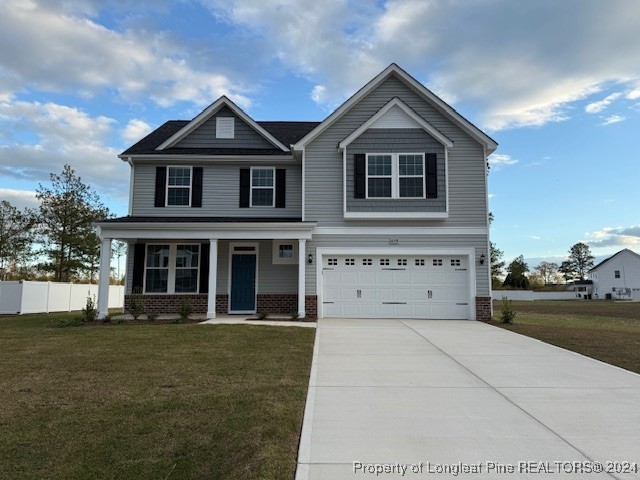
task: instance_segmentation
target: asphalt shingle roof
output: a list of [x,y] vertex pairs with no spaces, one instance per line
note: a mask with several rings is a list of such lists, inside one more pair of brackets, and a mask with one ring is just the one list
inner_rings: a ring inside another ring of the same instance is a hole
[[[185,120],[172,120],[165,123],[122,153],[122,156],[147,154],[180,155],[184,154],[203,155],[282,155],[284,152],[278,148],[266,149],[222,148],[168,148],[157,152],[156,148],[190,122]],[[288,146],[296,142],[317,126],[320,122],[271,121],[270,121],[256,122],[284,145]]]

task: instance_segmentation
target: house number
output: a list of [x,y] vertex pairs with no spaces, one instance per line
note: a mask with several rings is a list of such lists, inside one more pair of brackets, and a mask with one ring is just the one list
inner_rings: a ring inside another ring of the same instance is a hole
[[399,245],[399,239],[395,238],[389,238],[388,242],[390,246],[391,245]]

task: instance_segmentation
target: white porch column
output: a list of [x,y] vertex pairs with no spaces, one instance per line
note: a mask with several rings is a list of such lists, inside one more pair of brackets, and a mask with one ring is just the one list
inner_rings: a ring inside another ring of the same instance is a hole
[[207,313],[207,319],[212,319],[216,317],[216,296],[217,286],[216,282],[217,278],[217,268],[218,246],[218,239],[210,239],[209,266],[208,304]]
[[298,312],[299,318],[305,318],[305,279],[306,257],[306,239],[299,239],[298,252],[298,267],[299,265],[298,274]]
[[108,305],[109,287],[111,256],[111,238],[102,238],[100,253],[99,278],[98,295],[98,318],[103,319],[108,313]]

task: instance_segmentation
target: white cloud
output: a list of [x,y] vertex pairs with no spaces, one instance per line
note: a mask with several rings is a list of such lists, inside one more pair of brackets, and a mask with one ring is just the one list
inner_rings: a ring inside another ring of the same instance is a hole
[[[510,0],[489,0],[481,2],[440,2],[433,0],[389,0],[381,4],[333,0],[312,4],[304,0],[201,0],[217,15],[264,41],[266,57],[273,51],[281,63],[291,71],[309,78],[314,84],[312,98],[323,105],[333,105],[351,94],[390,62],[397,62],[448,101],[465,102],[479,112],[481,127],[494,130],[525,126],[537,126],[568,119],[575,102],[586,99],[614,83],[635,88],[639,79],[640,49],[635,47],[640,41],[640,11],[633,2],[603,2],[596,0],[569,3],[560,10],[554,2],[538,2],[525,9]],[[544,35],[540,35],[539,25],[544,25]]]
[[532,235],[529,237],[534,240],[540,240],[541,238],[540,236]]
[[42,91],[69,92],[90,95],[113,89],[124,99],[150,98],[163,107],[182,101],[203,105],[224,94],[246,108],[250,102],[237,78],[232,81],[223,74],[210,68],[205,70],[196,68],[189,63],[189,51],[183,51],[178,41],[165,34],[140,30],[114,31],[82,15],[86,11],[79,2],[37,2],[33,0],[6,0],[0,4],[0,44],[5,45],[0,51],[0,97],[7,101],[7,93],[24,88],[34,88]]
[[139,119],[131,119],[121,133],[121,137],[128,143],[132,144],[140,140],[152,131],[152,127],[145,122]]
[[513,159],[509,154],[498,154],[494,153],[489,156],[488,159],[489,164],[493,170],[498,170],[502,167],[516,164],[519,160]]
[[616,114],[615,114],[605,118],[604,121],[600,125],[604,126],[609,125],[616,123],[618,123],[623,121],[627,118],[624,116]]
[[585,110],[588,113],[598,113],[606,109],[609,105],[622,96],[622,93],[617,92],[609,95],[603,99],[595,102],[590,103],[586,105]]
[[36,192],[29,190],[21,190],[4,188],[0,188],[0,200],[5,200],[11,203],[15,207],[22,211],[25,208],[37,208],[38,204],[38,200],[36,198]]
[[635,100],[640,98],[640,87],[638,87],[628,93],[627,92],[626,98],[630,100]]
[[609,247],[618,247],[623,248],[640,246],[640,224],[627,227],[605,227],[600,230],[587,233],[588,245],[594,248]]
[[25,130],[31,132],[37,137],[35,142],[22,141],[9,136],[9,141],[0,148],[0,173],[6,176],[45,183],[49,182],[49,173],[60,173],[64,164],[70,164],[82,178],[86,182],[117,197],[125,197],[128,186],[122,179],[129,177],[126,165],[117,158],[118,150],[108,146],[108,139],[114,130],[115,120],[104,116],[92,117],[79,109],[53,103],[15,101],[0,103],[0,131],[10,131]]

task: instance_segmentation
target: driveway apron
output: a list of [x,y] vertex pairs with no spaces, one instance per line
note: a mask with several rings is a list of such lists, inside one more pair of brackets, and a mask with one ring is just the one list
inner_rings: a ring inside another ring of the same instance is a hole
[[[632,462],[640,462],[640,376],[566,350],[480,322],[403,320],[321,319],[318,325],[310,383],[299,450],[296,479],[333,480],[357,478],[397,479],[449,478],[472,479],[623,479],[640,478]],[[600,465],[613,471],[599,471]]]

